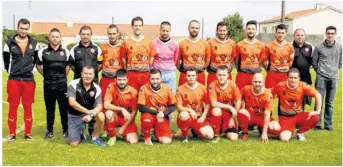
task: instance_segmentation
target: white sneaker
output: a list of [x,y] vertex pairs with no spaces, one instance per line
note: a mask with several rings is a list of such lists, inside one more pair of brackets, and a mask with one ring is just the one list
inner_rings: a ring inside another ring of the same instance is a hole
[[304,134],[302,133],[298,133],[297,135],[297,139],[300,141],[306,141],[306,138]]

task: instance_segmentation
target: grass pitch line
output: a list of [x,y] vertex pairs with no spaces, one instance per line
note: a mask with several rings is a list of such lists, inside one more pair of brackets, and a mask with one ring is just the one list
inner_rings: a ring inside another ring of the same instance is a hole
[[[16,134],[18,134],[22,132],[22,130],[23,132],[25,128],[25,124],[24,123],[21,127],[16,129]],[[2,140],[2,142],[6,142],[8,139],[3,137]],[[6,104],[10,104],[6,101],[2,101],[2,103]],[[34,118],[34,114],[32,111],[32,120]],[[19,107],[22,108],[23,108],[22,104],[19,104]]]

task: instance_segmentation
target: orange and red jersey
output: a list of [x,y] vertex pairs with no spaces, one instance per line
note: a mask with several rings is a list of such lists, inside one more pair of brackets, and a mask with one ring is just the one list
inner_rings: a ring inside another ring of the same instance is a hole
[[217,81],[213,81],[210,85],[208,90],[209,92],[209,100],[211,101],[215,101],[226,104],[231,104],[229,105],[233,106],[235,105],[235,101],[240,100],[242,97],[240,91],[234,82],[230,80],[229,79],[227,85],[223,90],[220,86]]
[[138,104],[144,105],[154,110],[162,111],[164,112],[168,110],[168,105],[173,105],[176,103],[176,99],[173,93],[172,92],[170,87],[164,84],[161,84],[161,86],[160,90],[156,91],[155,91],[151,88],[150,84],[145,84],[140,88],[138,96]]
[[184,107],[191,108],[196,112],[198,116],[201,116],[204,110],[204,102],[206,105],[210,105],[209,104],[208,94],[205,86],[199,83],[198,82],[198,86],[194,89],[191,88],[187,86],[187,82],[179,87],[176,93],[176,103],[177,105],[181,105]]
[[216,72],[218,67],[218,66],[223,65],[227,66],[229,70],[229,72],[231,72],[233,68],[233,61],[235,57],[235,43],[233,40],[229,39],[228,39],[225,41],[220,41],[220,40],[216,38],[214,39],[209,40],[210,51],[211,53],[209,71]]
[[272,92],[273,96],[277,95],[279,99],[279,108],[278,115],[281,116],[292,116],[304,111],[303,106],[303,99],[305,95],[309,96],[314,97],[318,91],[314,88],[307,84],[303,82],[299,83],[298,87],[292,89],[287,85],[287,81],[284,81],[279,83],[274,87],[272,88]]
[[125,51],[126,52],[125,57],[127,61],[127,70],[135,71],[140,72],[148,72],[150,69],[150,59],[155,56],[155,50],[151,40],[144,38],[138,41],[132,37],[124,41],[124,45]]
[[[105,96],[105,101],[110,101],[111,103],[112,104],[116,106],[125,108],[128,112],[132,113],[133,110],[137,110],[137,91],[132,87],[128,85],[129,89],[125,92],[121,92],[115,83],[111,83],[107,88],[107,90]],[[119,115],[122,115],[121,111],[120,113],[119,111]]]
[[125,55],[125,49],[122,42],[120,41],[118,44],[114,45],[109,44],[108,42],[101,45],[100,47],[102,51],[102,52],[101,56],[103,57],[102,72],[103,75],[109,78],[115,77],[115,74],[118,69],[122,69],[124,66],[122,59]]
[[246,85],[246,86],[242,88],[241,92],[242,94],[242,98],[245,104],[245,109],[249,111],[250,114],[253,114],[258,116],[260,115],[264,115],[264,112],[265,110],[272,111],[273,107],[272,104],[273,98],[270,89],[264,88],[264,89],[261,93],[257,94],[256,95],[253,91],[253,86],[251,85]]
[[292,44],[290,43],[286,43],[282,45],[278,44],[274,41],[273,41],[266,45],[266,52],[268,63],[268,68],[267,70],[278,72],[288,72],[292,63],[294,59],[294,48]]
[[235,58],[237,70],[240,72],[243,72],[253,74],[261,72],[261,69],[262,61],[266,59],[265,48],[265,46],[263,42],[257,40],[256,42],[252,43],[249,42],[245,40],[243,40],[236,44],[236,51],[235,49],[236,56]]
[[211,52],[210,51],[210,47],[206,40],[200,39],[196,41],[192,41],[188,38],[186,38],[179,43],[179,56],[182,61],[181,68],[181,70],[185,70],[189,68],[190,67],[194,67],[199,71],[204,71],[206,67],[206,60],[209,61]]

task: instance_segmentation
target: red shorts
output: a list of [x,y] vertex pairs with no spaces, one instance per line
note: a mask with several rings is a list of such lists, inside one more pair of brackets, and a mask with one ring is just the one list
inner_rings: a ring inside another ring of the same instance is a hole
[[107,88],[109,84],[115,82],[115,78],[110,78],[102,77],[100,80],[100,85],[102,93],[102,99],[104,102],[104,97],[106,93]]
[[[204,85],[205,85],[206,81],[206,79],[205,72],[198,72],[197,79],[198,82]],[[187,82],[186,76],[186,72],[180,72],[179,81],[179,86],[180,86],[185,83]]]
[[[208,73],[207,80],[207,87],[214,81],[216,80],[216,73]],[[231,80],[232,80],[232,76],[231,73],[228,73],[228,79]]]
[[[164,118],[163,122],[158,122],[157,119],[156,115],[155,115],[148,113],[142,113],[141,116],[141,126],[143,126],[143,120],[148,119],[150,120],[153,125],[154,130],[156,138],[163,137],[173,138],[172,137],[172,135],[169,120],[165,118]],[[142,127],[141,129],[143,129]]]
[[[138,132],[137,127],[135,123],[135,121],[132,121],[127,127],[124,132],[123,135],[126,136],[128,134],[132,133],[136,133],[138,136]],[[120,127],[124,125],[126,121],[125,121],[124,117],[117,114],[118,113],[113,113],[115,114],[115,127]]]
[[[249,124],[249,126],[255,126],[255,125],[259,127],[259,128],[263,128],[264,124],[264,115],[257,115],[250,113],[249,112],[250,117]],[[270,118],[270,122],[273,121],[275,120],[271,117]]]
[[278,83],[282,81],[286,81],[287,79],[287,73],[285,72],[278,72],[268,71],[266,77],[266,79],[265,84],[266,88],[272,88],[278,84]]
[[21,102],[22,100],[22,104],[33,103],[34,101],[35,89],[36,85],[34,81],[22,81],[11,79],[10,78],[7,82],[7,90],[8,96],[7,101],[10,103],[16,104],[20,104],[20,97],[22,97]]
[[196,133],[201,137],[199,138],[204,138],[200,131],[200,129],[206,126],[211,126],[208,120],[205,119],[204,122],[200,123],[197,122],[197,119],[192,119],[192,117],[190,117],[191,121],[191,127],[195,132]]
[[304,125],[307,120],[308,116],[308,112],[302,112],[294,116],[289,117],[285,116],[279,116],[279,121],[281,128],[281,132],[287,130],[291,131],[293,134],[293,130],[294,130],[296,125],[299,126],[300,126]]
[[132,71],[128,71],[128,84],[134,88],[138,91],[139,91],[140,87],[146,84],[150,83],[149,78],[149,72],[140,72]]
[[235,82],[237,86],[239,89],[240,90],[246,85],[252,85],[253,75],[255,74],[252,74],[244,72],[238,72],[236,76]]

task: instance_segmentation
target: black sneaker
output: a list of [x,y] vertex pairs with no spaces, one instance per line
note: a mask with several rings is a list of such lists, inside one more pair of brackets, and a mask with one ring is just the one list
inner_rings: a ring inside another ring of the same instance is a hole
[[32,135],[27,135],[26,137],[25,135],[25,140],[30,141],[31,141],[31,142],[35,140]]
[[14,142],[16,140],[16,136],[14,136],[10,135],[7,141],[10,142]]
[[68,132],[63,132],[63,134],[62,134],[64,138],[68,138]]
[[182,137],[181,142],[184,143],[188,143],[188,137]]
[[53,137],[53,135],[54,137],[53,132],[48,132],[50,131],[46,132],[45,137],[43,138],[48,139],[49,139]]
[[322,130],[321,126],[317,126],[313,128],[315,129],[313,130],[317,131],[321,131]]
[[[90,138],[91,138],[94,132],[94,129],[88,129],[89,134]],[[88,126],[88,128],[89,128],[89,127]]]
[[192,128],[191,131],[194,141],[195,140],[199,139],[199,136]]

